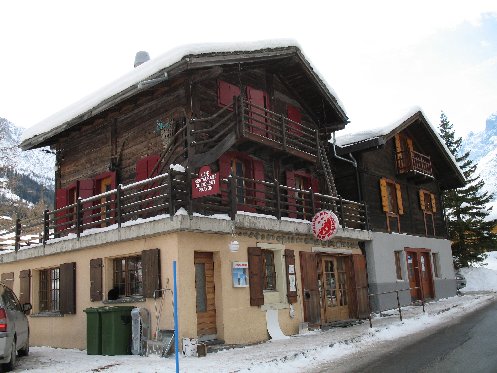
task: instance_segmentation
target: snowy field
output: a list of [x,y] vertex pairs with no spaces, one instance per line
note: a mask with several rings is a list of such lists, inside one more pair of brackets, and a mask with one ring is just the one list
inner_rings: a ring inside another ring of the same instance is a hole
[[[420,306],[403,307],[403,323],[399,319],[398,312],[390,311],[376,316],[373,320],[373,328],[370,328],[368,322],[348,328],[336,328],[325,331],[317,331],[295,336],[285,340],[271,341],[265,343],[208,354],[206,357],[179,357],[180,372],[282,372],[304,372],[320,365],[360,351],[373,349],[382,342],[395,339],[431,328],[441,324],[453,322],[462,316],[491,302],[497,298],[493,292],[497,291],[497,252],[493,252],[485,261],[486,265],[476,268],[466,268],[461,271],[467,278],[467,286],[464,290],[464,295],[440,300],[426,304],[424,314]],[[145,357],[137,356],[103,356],[87,355],[86,351],[59,349],[44,347],[32,347],[29,357],[19,359],[16,371],[41,372],[171,372],[175,371],[175,357],[161,358],[154,356]]]

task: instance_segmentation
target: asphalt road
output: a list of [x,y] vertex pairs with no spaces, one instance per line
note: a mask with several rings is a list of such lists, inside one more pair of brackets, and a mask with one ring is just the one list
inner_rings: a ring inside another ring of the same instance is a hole
[[457,372],[471,373],[486,372],[497,372],[497,301],[460,319],[456,323],[446,325],[432,333],[430,331],[414,336],[406,337],[396,341],[384,343],[372,351],[356,354],[341,361],[336,364],[323,365],[315,372],[349,372],[381,373],[420,372],[426,373]]

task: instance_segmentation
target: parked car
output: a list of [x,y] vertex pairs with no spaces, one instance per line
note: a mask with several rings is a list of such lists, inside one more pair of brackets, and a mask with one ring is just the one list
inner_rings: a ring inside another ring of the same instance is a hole
[[0,282],[0,364],[2,364],[5,371],[11,371],[15,366],[17,355],[26,357],[29,353],[29,324],[26,314],[33,306],[29,303],[21,304],[12,290],[4,284]]
[[457,270],[455,275],[456,281],[456,287],[458,291],[466,286],[466,280],[464,276],[458,271]]

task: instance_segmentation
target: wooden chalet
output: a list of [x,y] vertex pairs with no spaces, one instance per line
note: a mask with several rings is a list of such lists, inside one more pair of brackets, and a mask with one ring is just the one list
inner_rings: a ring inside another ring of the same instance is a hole
[[[334,162],[337,191],[345,198],[367,203],[370,228],[378,236],[391,241],[384,247],[373,250],[383,240],[375,238],[367,245],[368,265],[375,268],[368,278],[374,294],[402,288],[409,290],[403,294],[405,300],[440,297],[455,293],[453,267],[444,214],[442,191],[463,186],[464,177],[451,154],[419,109],[415,109],[402,119],[387,127],[337,137],[334,153],[349,162]],[[375,280],[382,277],[381,273],[390,273],[390,279]],[[389,250],[391,255],[388,261],[383,257]],[[355,167],[350,167],[350,162],[356,162]],[[440,243],[445,241],[443,251]],[[401,235],[390,235],[397,232]],[[410,235],[408,239],[402,235]]]
[[[131,73],[25,132],[22,149],[50,146],[56,153],[56,206],[42,217],[42,243],[27,250],[18,242],[16,251],[3,258],[0,271],[20,279],[13,284],[23,300],[33,302],[33,344],[41,344],[50,339],[56,346],[85,348],[84,308],[124,302],[153,311],[153,299],[171,285],[171,262],[178,261],[180,324],[181,336],[209,340],[221,339],[229,343],[246,343],[268,339],[266,312],[277,312],[281,329],[287,334],[297,333],[300,324],[323,325],[336,321],[367,317],[369,313],[365,257],[359,244],[370,239],[366,206],[356,197],[339,196],[332,168],[342,171],[328,155],[330,134],[343,129],[349,121],[340,103],[296,46],[272,43],[271,47],[254,44],[237,49],[232,46],[181,49],[139,65]],[[341,228],[332,240],[323,242],[313,238],[309,222],[319,210],[332,210],[338,216]],[[61,332],[69,325],[80,325],[81,338],[69,338]],[[156,330],[171,328],[171,319],[152,324]],[[18,238],[30,225],[26,222],[18,222]],[[169,303],[165,306],[170,317],[172,313]],[[36,316],[63,316],[57,319]],[[48,321],[55,327],[45,328]]]

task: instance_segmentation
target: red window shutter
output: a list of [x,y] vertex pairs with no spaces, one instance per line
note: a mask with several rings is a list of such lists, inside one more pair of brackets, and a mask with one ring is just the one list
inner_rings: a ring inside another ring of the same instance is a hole
[[159,171],[158,166],[156,169],[156,166],[160,158],[160,156],[158,155],[152,155],[148,157],[147,158],[147,171],[148,177],[153,177],[157,176]]
[[[56,190],[55,197],[55,204],[57,210],[67,206],[68,200],[67,189],[62,188]],[[62,231],[67,228],[65,224],[66,224],[69,218],[63,216],[67,214],[68,210],[63,210],[56,213],[55,220],[55,231],[58,232]]]
[[248,250],[249,277],[250,299],[250,306],[260,306],[264,304],[263,285],[263,266],[262,253],[261,248],[257,247],[249,247]]
[[[287,193],[288,193],[287,197],[288,209],[288,217],[293,218],[297,218],[296,209],[297,211],[296,206],[295,191],[291,189],[288,189]],[[286,171],[286,179],[287,187],[291,188],[295,188],[295,175],[294,171]]]
[[95,301],[101,301],[103,298],[102,275],[103,262],[102,258],[90,259],[90,301],[94,302]]
[[60,312],[63,314],[76,314],[76,262],[60,264]]
[[148,160],[146,156],[145,158],[139,159],[136,163],[136,178],[135,176],[136,181],[141,181],[147,179],[148,175]]
[[[302,136],[302,130],[301,125],[302,119],[302,115],[299,109],[296,107],[292,105],[288,105],[287,110],[287,115],[290,120],[294,122],[288,122],[288,133],[295,136]],[[295,122],[297,123],[292,123]]]
[[[269,104],[268,95],[264,91],[260,90],[247,86],[247,96],[250,104],[249,107],[249,131],[255,134],[266,137],[267,135],[266,123],[265,114],[265,109],[269,109]],[[254,105],[258,107],[252,106]]]
[[[289,303],[292,304],[297,302],[296,276],[295,265],[295,258],[294,251],[289,249],[285,249],[285,263],[287,280],[287,298]],[[295,290],[291,290],[290,284],[293,283],[295,287]],[[293,277],[293,281],[289,280]]]
[[[94,179],[83,179],[78,182],[78,196],[83,199],[84,199],[94,196]],[[92,202],[87,202],[82,204],[83,212],[83,224],[87,224],[91,222],[91,218],[92,210],[88,209],[92,206]]]
[[[258,160],[253,160],[252,162],[254,179],[257,181],[265,181],[264,170],[264,165],[262,161]],[[256,205],[261,206],[265,206],[265,185],[256,181],[255,188]]]
[[230,154],[228,153],[224,153],[219,159],[219,167],[220,177],[223,178],[227,178],[231,173],[231,164],[232,158]]
[[[311,186],[312,190],[314,193],[318,193],[320,192],[319,183],[319,179],[314,177],[311,177]],[[318,197],[316,195],[315,200],[315,207],[316,209],[320,209],[321,208],[321,204]]]
[[228,106],[232,105],[234,96],[239,96],[240,94],[240,89],[239,87],[226,82],[221,80],[218,80],[218,105],[221,106]]

